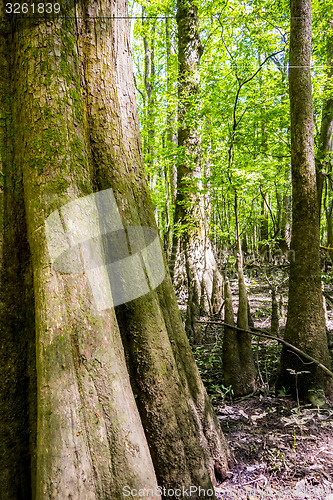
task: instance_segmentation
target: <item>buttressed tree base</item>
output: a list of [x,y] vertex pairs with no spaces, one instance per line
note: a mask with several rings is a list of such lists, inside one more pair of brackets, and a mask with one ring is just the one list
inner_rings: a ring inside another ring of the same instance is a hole
[[2,111],[0,125],[0,153],[4,183],[3,249],[1,287],[0,491],[2,500],[33,499],[122,499],[124,486],[137,489],[160,486],[179,488],[195,485],[210,489],[217,479],[225,478],[231,457],[209,399],[203,386],[183,326],[168,273],[159,288],[131,302],[101,311],[97,309],[87,275],[60,273],[51,264],[45,228],[46,217],[67,203],[100,191],[112,188],[124,227],[133,226],[156,227],[143,166],[133,82],[126,1],[95,1],[61,2],[61,16],[9,19],[2,14],[0,34],[0,98]]

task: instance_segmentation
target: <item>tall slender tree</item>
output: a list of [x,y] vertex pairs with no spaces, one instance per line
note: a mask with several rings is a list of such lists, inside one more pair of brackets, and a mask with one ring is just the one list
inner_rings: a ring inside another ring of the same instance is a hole
[[[333,65],[333,21],[331,21],[329,28],[326,34],[327,74],[326,93],[323,104],[319,143],[316,159],[317,183],[319,210],[319,222],[320,220],[322,202],[323,188],[326,183],[327,186],[327,174],[330,175],[332,171],[331,162],[332,164],[332,145],[333,123],[333,97],[332,93]],[[327,246],[331,246],[333,242],[332,221],[332,202],[328,207],[325,199],[325,213],[327,225]]]
[[177,109],[173,102],[172,96],[176,93],[176,83],[174,78],[176,53],[173,46],[172,27],[170,20],[167,16],[165,22],[166,61],[167,85],[167,112],[166,121],[167,127],[165,141],[165,145],[171,153],[171,157],[168,162],[165,169],[166,189],[166,217],[167,225],[165,239],[166,256],[168,263],[170,258],[172,249],[173,223],[173,218],[177,189],[177,168],[175,158],[175,154],[177,146]]
[[[289,290],[288,315],[284,339],[313,356],[325,365],[329,367],[329,356],[327,342],[321,283],[319,243],[318,206],[314,152],[312,92],[310,67],[311,61],[311,40],[312,36],[311,15],[311,0],[291,0],[291,28],[290,39],[289,84],[291,123],[292,202],[292,229],[291,248],[295,253],[295,260],[291,262]],[[282,351],[279,376],[276,386],[290,388],[294,392],[298,391],[300,397],[309,399],[318,404],[323,404],[324,398],[317,396],[328,389],[328,383],[323,372],[314,365],[305,364],[301,359],[284,347]],[[297,382],[295,372],[298,373]]]
[[177,0],[178,47],[179,73],[178,97],[179,101],[178,122],[179,120],[178,135],[179,159],[177,174],[177,191],[174,220],[175,232],[170,268],[172,274],[175,263],[177,247],[179,256],[183,251],[188,284],[187,330],[192,333],[196,341],[200,336],[200,328],[197,323],[200,299],[203,293],[210,299],[213,287],[213,273],[218,271],[210,240],[209,226],[205,211],[204,200],[202,193],[201,140],[196,114],[200,80],[199,71],[199,65],[202,52],[202,46],[199,35],[198,8],[193,0]]

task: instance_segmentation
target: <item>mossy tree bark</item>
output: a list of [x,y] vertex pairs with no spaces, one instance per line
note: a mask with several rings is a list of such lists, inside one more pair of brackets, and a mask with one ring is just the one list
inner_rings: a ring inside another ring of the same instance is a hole
[[86,275],[62,274],[52,267],[46,237],[45,220],[54,211],[69,202],[103,189],[113,189],[124,225],[156,226],[143,166],[132,72],[126,2],[82,2],[63,2],[66,16],[59,19],[1,20],[0,59],[0,97],[3,108],[0,125],[0,151],[5,179],[5,228],[1,304],[1,344],[3,364],[1,372],[0,411],[0,489],[3,500],[53,498],[122,499],[124,485],[139,489],[157,486],[178,487],[194,485],[210,488],[216,477],[225,477],[230,457],[226,443],[201,380],[185,334],[169,276],[155,291],[125,305],[100,311],[96,309],[91,288]]
[[[291,262],[289,291],[288,314],[285,335],[285,340],[298,347],[329,367],[329,360],[321,284],[319,244],[318,205],[316,186],[316,176],[314,156],[312,96],[310,67],[311,57],[311,7],[310,0],[291,0],[291,21],[289,83],[291,118],[292,191],[292,233],[291,248],[295,253],[295,260]],[[298,393],[301,398],[310,398],[314,391],[327,389],[327,380],[323,372],[313,365],[305,364],[296,356],[284,347],[281,354],[280,372],[276,386],[289,388],[296,393],[296,377],[289,370],[300,372],[309,372],[297,376]]]
[[[177,169],[177,192],[175,206],[174,224],[175,230],[172,253],[169,266],[172,278],[178,250],[178,262],[175,266],[181,269],[183,275],[186,271],[188,287],[188,297],[187,324],[188,332],[195,339],[200,337],[200,328],[197,323],[197,318],[193,311],[199,311],[202,291],[210,301],[213,288],[213,271],[218,272],[216,263],[209,235],[209,226],[204,205],[204,197],[197,190],[202,188],[201,153],[201,140],[196,121],[197,102],[199,95],[199,65],[202,52],[202,47],[199,35],[197,5],[191,0],[177,0],[178,47],[179,72],[178,81],[178,95],[179,103],[178,116],[179,126],[178,131],[179,163]],[[195,307],[190,304],[197,300]]]
[[[119,307],[116,312],[126,353],[128,366],[138,406],[145,430],[159,483],[177,486],[199,481],[207,485],[214,480],[215,474],[219,477],[224,475],[229,457],[219,426],[197,370],[182,324],[171,282],[168,275],[159,289],[135,301]],[[91,114],[89,125],[96,178],[98,189],[113,188],[122,218],[129,225],[142,225],[155,227],[152,204],[148,191],[142,163],[129,49],[127,39],[122,36],[119,24],[115,24],[112,43],[101,39],[101,59],[107,53],[107,60],[113,61],[113,80],[121,90],[106,100],[100,92],[99,70],[100,60],[94,57],[93,42],[89,46],[93,49],[86,59],[93,76],[87,92],[87,108],[97,111]],[[118,130],[111,138],[113,148],[108,147],[108,130],[107,118],[112,112],[118,100],[121,136],[120,144]],[[124,16],[123,7],[118,6],[117,16]],[[97,37],[95,32],[86,35],[93,41]],[[179,390],[184,391],[184,398],[179,397]],[[114,89],[110,82],[109,89]],[[193,448],[196,442],[199,447]]]

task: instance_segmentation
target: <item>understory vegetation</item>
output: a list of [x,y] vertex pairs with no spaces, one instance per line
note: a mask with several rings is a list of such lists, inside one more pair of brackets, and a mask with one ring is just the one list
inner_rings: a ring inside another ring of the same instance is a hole
[[332,498],[331,438],[332,416],[332,304],[333,207],[332,184],[333,65],[332,2],[298,0],[230,1],[165,1],[134,2],[131,8],[135,82],[146,171],[155,208],[155,214],[186,331],[202,378],[236,459],[236,466],[219,493],[223,499],[286,498]]

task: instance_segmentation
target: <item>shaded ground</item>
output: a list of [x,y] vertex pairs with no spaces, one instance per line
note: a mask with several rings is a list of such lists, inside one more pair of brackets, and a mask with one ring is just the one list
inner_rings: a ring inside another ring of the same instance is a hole
[[[215,406],[220,423],[235,457],[235,466],[228,479],[217,488],[218,498],[224,500],[293,499],[333,500],[333,409],[314,409],[307,406],[299,406],[284,394],[274,397],[272,383],[278,366],[281,346],[276,342],[253,337],[253,345],[256,361],[260,388],[255,396],[238,401],[232,401],[231,389],[223,386],[222,351],[223,327],[218,325],[203,323],[203,343],[193,348],[203,380]],[[256,327],[270,330],[271,297],[268,284],[261,280],[247,278],[247,285],[252,316]],[[327,326],[332,338],[333,324],[333,295],[331,286],[325,286],[325,290],[328,318]],[[279,294],[280,330],[284,331],[287,306],[287,287],[283,287]],[[236,315],[237,303],[237,281],[231,281]],[[204,322],[210,318],[202,318]]]
[[317,410],[307,407],[297,407],[296,403],[286,398],[278,398],[266,396],[261,396],[237,402],[221,404],[217,411],[218,418],[236,460],[236,464],[229,479],[217,488],[218,498],[225,500],[237,499],[241,500],[270,499],[308,499],[333,500],[333,409]]

